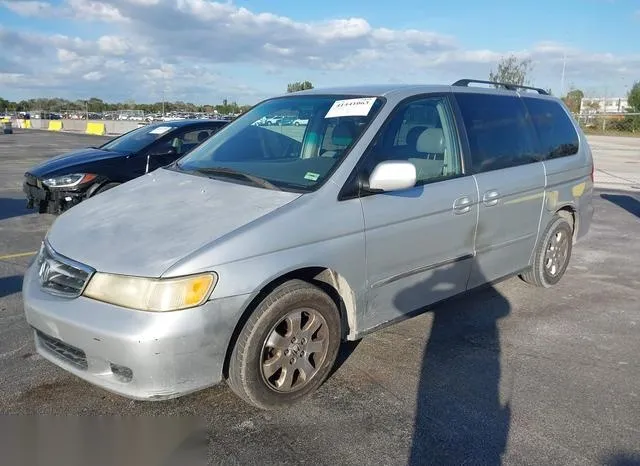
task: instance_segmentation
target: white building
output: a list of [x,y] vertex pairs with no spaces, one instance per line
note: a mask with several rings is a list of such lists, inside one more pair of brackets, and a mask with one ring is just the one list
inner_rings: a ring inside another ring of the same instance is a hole
[[580,114],[601,113],[625,113],[629,107],[627,98],[613,97],[585,97],[581,99]]

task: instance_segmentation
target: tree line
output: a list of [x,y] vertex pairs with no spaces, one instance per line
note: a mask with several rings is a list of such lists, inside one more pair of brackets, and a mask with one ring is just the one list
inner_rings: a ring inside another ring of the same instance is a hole
[[86,100],[71,100],[60,98],[35,98],[18,101],[11,101],[0,97],[0,111],[17,112],[34,112],[32,111],[75,113],[96,113],[113,112],[125,110],[131,110],[142,111],[146,113],[178,112],[193,113],[212,113],[216,111],[221,114],[236,114],[245,112],[252,106],[248,105],[240,105],[235,102],[229,102],[225,100],[220,104],[208,104],[200,105],[188,102],[178,101],[171,102],[137,103],[132,100],[121,102],[106,102],[96,96]]
[[[132,100],[121,102],[108,102],[96,97],[85,99],[71,100],[60,98],[35,98],[17,101],[13,101],[0,97],[0,112],[28,112],[33,111],[75,113],[99,113],[129,110],[143,111],[145,113],[179,112],[192,113],[205,113],[236,114],[243,113],[250,109],[251,105],[240,105],[236,102],[230,102],[225,99],[221,104],[208,104],[200,105],[188,102],[178,101],[171,102],[137,103]],[[313,84],[308,81],[292,82],[287,85],[287,93],[313,88]]]

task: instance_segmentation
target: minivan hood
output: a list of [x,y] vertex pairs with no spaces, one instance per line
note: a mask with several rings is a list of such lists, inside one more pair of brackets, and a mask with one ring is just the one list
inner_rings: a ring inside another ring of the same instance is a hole
[[51,158],[29,169],[29,173],[38,177],[42,177],[53,174],[63,174],[59,172],[72,167],[110,158],[126,156],[122,152],[106,151],[94,148],[83,148]]
[[300,194],[259,188],[177,172],[166,169],[159,169],[80,203],[64,213],[56,220],[46,238],[56,252],[103,272],[138,276],[159,277],[173,264],[203,246],[253,221],[298,198]]

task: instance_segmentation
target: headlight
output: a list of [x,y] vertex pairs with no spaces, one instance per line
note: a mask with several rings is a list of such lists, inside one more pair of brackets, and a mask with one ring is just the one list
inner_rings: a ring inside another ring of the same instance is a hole
[[177,278],[157,279],[110,274],[97,272],[93,275],[83,293],[87,297],[120,306],[140,310],[161,312],[178,310],[198,306],[207,300],[217,282],[217,275],[212,273]]
[[81,174],[74,174],[64,175],[43,180],[43,184],[49,187],[73,187],[90,181],[96,178],[95,174]]

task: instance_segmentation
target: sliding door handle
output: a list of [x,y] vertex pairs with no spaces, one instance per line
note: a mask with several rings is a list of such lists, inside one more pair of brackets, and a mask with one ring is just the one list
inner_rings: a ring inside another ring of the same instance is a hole
[[498,191],[492,190],[491,191],[487,191],[483,196],[483,204],[486,206],[494,206],[498,204],[499,199],[500,195]]

